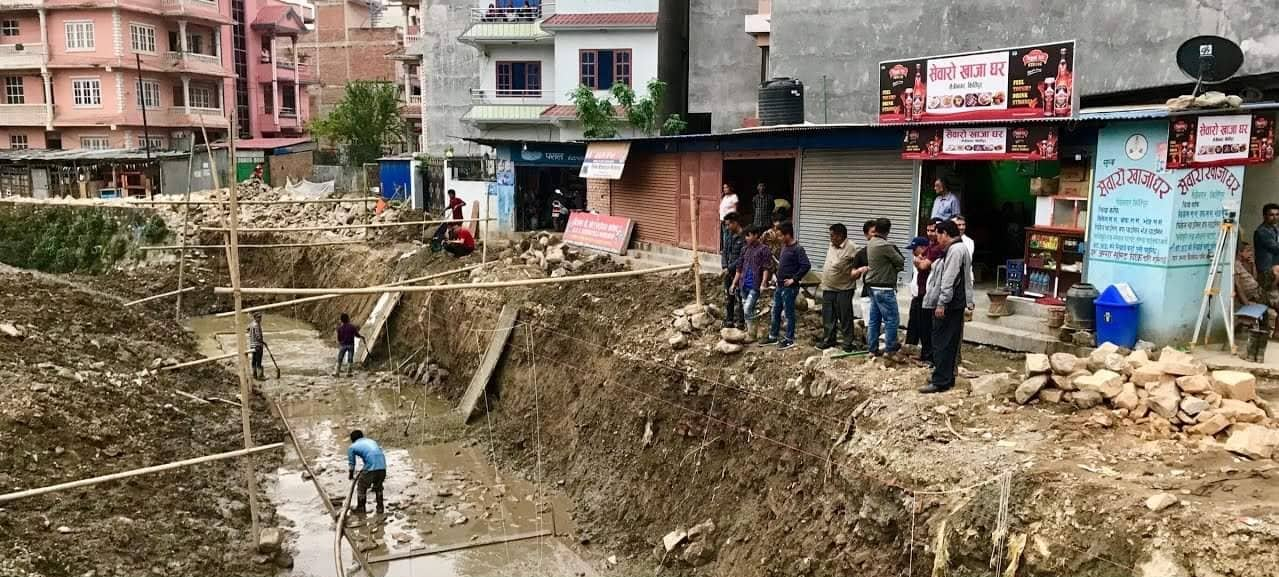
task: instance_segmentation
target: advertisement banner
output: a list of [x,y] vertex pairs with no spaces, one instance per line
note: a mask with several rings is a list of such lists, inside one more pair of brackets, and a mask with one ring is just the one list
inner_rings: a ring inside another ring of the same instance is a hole
[[587,145],[586,155],[579,174],[580,178],[589,178],[613,180],[620,180],[622,175],[629,152],[630,142],[594,142]]
[[1049,126],[1013,127],[921,127],[907,130],[904,140],[902,158],[910,160],[1055,160],[1057,156],[1057,128]]
[[982,52],[880,62],[881,105],[878,122],[885,124],[958,120],[1007,120],[1050,117],[1072,117],[1074,110],[1074,41]]
[[1169,140],[1167,162],[1168,168],[1187,168],[1252,164],[1268,162],[1274,159],[1275,130],[1274,125],[1275,118],[1272,114],[1247,114],[1174,118],[1169,123]]
[[626,218],[596,214],[587,212],[572,212],[563,235],[564,243],[607,252],[624,256],[629,243],[633,229],[633,221]]

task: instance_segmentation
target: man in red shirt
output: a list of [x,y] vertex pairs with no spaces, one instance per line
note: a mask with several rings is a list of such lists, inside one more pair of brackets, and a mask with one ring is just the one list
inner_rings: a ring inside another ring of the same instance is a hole
[[[449,189],[447,193],[445,218],[450,218],[455,221],[461,221],[463,218],[463,209],[467,203],[459,198],[458,198],[455,189]],[[437,228],[434,237],[436,241],[443,241],[451,223],[447,223]]]
[[457,222],[447,224],[449,228],[449,240],[445,241],[444,249],[455,257],[464,257],[475,251],[476,243],[473,235],[467,228],[463,227]]

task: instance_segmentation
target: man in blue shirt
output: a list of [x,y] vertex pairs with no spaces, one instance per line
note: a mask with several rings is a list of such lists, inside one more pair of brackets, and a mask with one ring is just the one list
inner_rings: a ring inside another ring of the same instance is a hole
[[944,182],[940,177],[934,180],[934,190],[937,194],[932,209],[931,218],[945,220],[949,220],[961,214],[959,199],[953,193],[947,189]]
[[776,272],[777,286],[774,296],[770,329],[768,337],[763,345],[778,343],[783,314],[786,322],[786,331],[779,344],[779,349],[783,350],[795,347],[796,316],[795,304],[800,288],[800,282],[812,268],[804,248],[796,241],[793,224],[789,222],[783,222],[779,226],[784,245],[780,257]]
[[367,491],[372,487],[376,500],[376,511],[379,515],[384,513],[383,486],[386,475],[386,465],[385,456],[379,445],[373,439],[365,438],[361,430],[355,430],[350,433],[352,443],[347,452],[349,472],[349,479],[355,479],[355,465],[357,456],[362,460],[364,467],[359,480],[357,506],[354,511],[361,515],[366,514]]

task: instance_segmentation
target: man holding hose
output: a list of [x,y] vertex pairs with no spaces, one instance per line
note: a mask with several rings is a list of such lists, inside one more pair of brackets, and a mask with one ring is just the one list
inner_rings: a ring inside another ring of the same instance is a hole
[[362,461],[364,466],[358,484],[357,506],[353,510],[356,514],[363,515],[367,514],[367,493],[371,487],[376,499],[376,513],[380,515],[384,513],[383,487],[386,476],[386,463],[385,456],[381,448],[374,440],[364,437],[361,430],[354,430],[349,435],[352,443],[347,452],[348,456],[349,479],[354,480],[356,472],[355,467],[357,456]]

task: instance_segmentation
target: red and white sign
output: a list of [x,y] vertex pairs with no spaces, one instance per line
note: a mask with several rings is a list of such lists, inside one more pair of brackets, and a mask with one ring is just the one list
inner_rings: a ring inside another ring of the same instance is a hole
[[1197,131],[1195,161],[1204,164],[1212,164],[1245,161],[1248,157],[1251,115],[1229,115],[1199,117]]
[[563,235],[564,243],[607,252],[620,255],[624,255],[629,244],[634,225],[632,219],[584,212],[572,212]]
[[985,127],[981,128],[948,128],[943,131],[941,154],[945,156],[968,156],[973,157],[994,155],[1001,156],[1006,153],[1007,137],[1007,129],[1003,127]]
[[925,114],[942,116],[969,113],[979,109],[989,112],[990,117],[997,118],[1003,114],[994,111],[1007,110],[1006,88],[1008,84],[1008,52],[993,52],[945,58],[930,59],[927,63],[927,89]]

